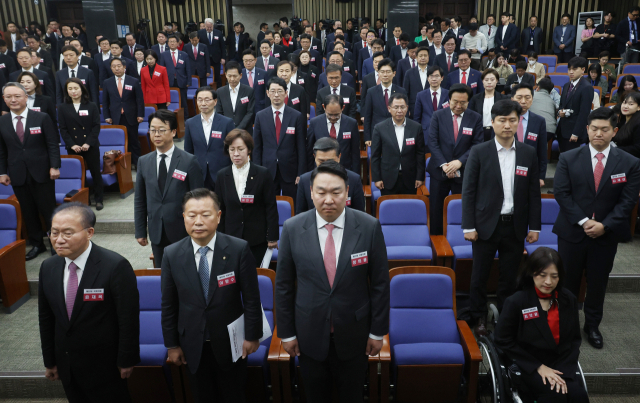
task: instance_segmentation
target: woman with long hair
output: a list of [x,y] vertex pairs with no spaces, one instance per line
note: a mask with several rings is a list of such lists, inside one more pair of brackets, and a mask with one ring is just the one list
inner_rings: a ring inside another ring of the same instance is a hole
[[616,103],[618,107],[627,93],[633,91],[638,92],[638,85],[636,79],[633,75],[625,75],[621,80],[619,85],[618,90],[611,98],[610,103]]
[[602,68],[599,63],[594,63],[589,66],[588,71],[589,77],[588,79],[593,87],[598,86],[602,87],[602,92],[601,96],[603,97],[608,91],[608,83],[606,77],[602,75]]
[[504,78],[505,80],[514,72],[512,66],[510,66],[508,61],[505,57],[503,53],[497,53],[496,55],[497,65],[495,69],[498,73],[500,78]]
[[585,25],[582,31],[581,36],[581,40],[582,44],[581,49],[580,56],[585,58],[592,57],[594,52],[595,47],[594,42],[593,35],[595,31],[595,24],[593,18],[587,17],[585,21]]
[[618,131],[613,139],[613,141],[619,149],[623,150],[640,159],[640,92],[634,92],[632,91],[625,94],[620,107]]
[[538,55],[535,51],[531,51],[528,55],[527,67],[526,72],[530,73],[534,73],[536,76],[536,84],[545,77],[545,69],[543,64],[538,62]]

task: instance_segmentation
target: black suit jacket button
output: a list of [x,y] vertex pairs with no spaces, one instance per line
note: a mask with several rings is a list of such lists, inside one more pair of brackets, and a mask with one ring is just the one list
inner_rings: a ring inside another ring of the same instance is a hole
[[73,128],[73,130],[76,130],[76,128]]

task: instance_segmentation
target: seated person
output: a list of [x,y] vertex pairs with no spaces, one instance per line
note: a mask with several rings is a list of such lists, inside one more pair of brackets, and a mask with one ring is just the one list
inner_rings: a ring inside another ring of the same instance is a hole
[[529,84],[535,87],[535,80],[533,75],[526,73],[527,68],[527,64],[524,60],[520,62],[516,63],[516,72],[512,74],[507,78],[504,90],[506,94],[510,94],[512,87],[521,84]]
[[509,55],[508,62],[508,63],[515,64],[521,61],[527,62],[526,61],[525,57],[521,55],[521,53],[519,49],[512,49]]
[[531,398],[540,402],[568,402],[577,403],[590,402],[587,393],[577,372],[581,340],[577,298],[562,286],[565,274],[560,256],[555,250],[547,247],[539,247],[529,257],[527,265],[519,277],[518,292],[506,299],[495,330],[494,337],[495,344],[505,355],[506,362],[513,362],[520,368],[522,380],[532,394]]

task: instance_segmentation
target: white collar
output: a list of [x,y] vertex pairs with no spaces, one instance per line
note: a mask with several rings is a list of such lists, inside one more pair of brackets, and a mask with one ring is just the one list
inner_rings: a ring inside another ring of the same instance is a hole
[[[168,151],[163,154],[165,154],[167,158],[172,158],[172,154],[174,153],[175,147],[175,143]],[[161,158],[160,156],[161,154],[158,150],[157,152],[157,158]]]
[[236,87],[231,87],[230,83],[229,86],[230,91],[235,92],[237,92],[239,90],[240,86],[240,84],[236,85]]
[[79,61],[73,68],[68,66],[67,64],[67,67],[70,72],[72,70],[76,71],[80,69],[78,69],[79,65]]
[[[452,110],[450,110],[452,117],[455,116],[455,115]],[[461,113],[463,114],[457,115],[461,117],[459,118],[463,118],[463,116],[465,112]]]
[[284,104],[282,105],[280,109],[276,109],[273,105],[272,103],[272,112],[274,115],[276,111],[279,111],[282,116],[284,111],[286,105]]
[[[598,151],[590,144],[589,143],[589,148],[591,157],[592,159],[595,158],[596,154],[599,153],[600,153],[600,151]],[[611,147],[609,144],[606,149],[602,151],[601,152],[603,155],[604,153],[605,158],[609,158],[608,157]]]
[[576,80],[575,81],[571,81],[571,84],[573,84],[575,89],[575,87],[576,87],[582,77],[581,77]]
[[[214,250],[216,238],[217,238],[217,230],[215,234],[214,235],[214,236],[206,246],[212,251]],[[199,245],[191,238],[192,245],[194,249],[194,255],[200,251],[198,250],[202,247]]]
[[250,160],[248,160],[246,164],[239,168],[237,168],[235,164],[232,163],[232,170],[237,173],[240,174],[247,174],[250,167]]
[[21,116],[22,118],[26,120],[28,112],[28,110],[30,109],[26,108],[25,109],[21,114],[17,115],[12,111],[11,110],[11,114],[12,120],[16,118],[17,116]]
[[380,86],[381,86],[383,92],[385,91],[383,90],[387,90],[391,91],[393,83],[392,83],[387,87],[386,88],[382,82],[381,82]]
[[23,72],[29,72],[33,73],[34,70],[33,65],[31,68],[27,70],[23,68],[22,69]]
[[205,119],[203,114],[202,113],[200,114],[201,118],[201,122],[203,123],[212,124],[212,122],[214,118],[215,114],[215,109],[214,111],[211,115],[209,119]]
[[69,266],[72,262],[76,264],[76,265],[79,269],[84,270],[86,266],[86,263],[92,249],[92,243],[90,240],[88,248],[74,260],[68,259],[70,258],[65,257],[65,260],[66,266]]
[[441,88],[443,87],[438,87],[438,89],[434,91],[434,90],[430,88],[432,87],[429,87],[429,91],[431,94],[432,96],[433,92],[436,92],[438,96],[441,94]]
[[319,214],[317,210],[316,211],[316,224],[318,229],[322,228],[323,227],[327,224],[331,224],[335,225],[335,227],[344,229],[345,217],[345,210],[347,209],[343,209],[343,210],[339,217],[334,221],[330,223],[323,219]]
[[402,124],[403,125],[397,125],[393,119],[392,117],[392,122],[394,126],[394,128],[398,128],[403,127],[403,129],[406,125],[406,116]]
[[[503,150],[501,149],[508,150],[505,148],[498,142],[497,137],[494,137],[494,140],[498,151]],[[515,149],[516,147],[516,141],[514,136],[513,141],[511,147],[508,148],[510,149]]]

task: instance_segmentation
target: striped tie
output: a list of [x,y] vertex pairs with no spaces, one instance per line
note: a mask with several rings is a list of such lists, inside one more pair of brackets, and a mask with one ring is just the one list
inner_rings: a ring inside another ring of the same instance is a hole
[[210,270],[208,261],[207,257],[207,253],[209,249],[207,245],[203,247],[199,248],[200,257],[199,270],[199,275],[205,300],[205,302],[208,298],[209,287],[210,277]]

